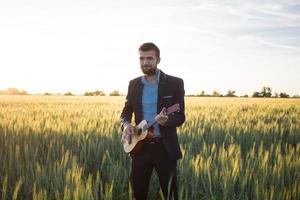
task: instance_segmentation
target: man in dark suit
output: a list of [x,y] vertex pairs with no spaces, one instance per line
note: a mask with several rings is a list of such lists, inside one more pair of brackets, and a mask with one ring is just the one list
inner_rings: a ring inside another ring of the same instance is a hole
[[[160,50],[154,43],[143,43],[139,49],[139,54],[140,66],[144,76],[136,78],[130,81],[124,107],[121,114],[121,128],[123,132],[122,140],[127,140],[130,144],[131,136],[134,132],[134,127],[131,123],[133,113],[135,124],[139,124],[144,119],[151,122],[155,120],[157,124],[153,126],[151,130],[153,137],[151,140],[145,143],[141,151],[130,154],[132,160],[131,183],[133,188],[135,199],[139,200],[143,200],[147,199],[149,183],[153,169],[157,172],[161,188],[165,199],[178,198],[177,189],[177,162],[182,156],[177,135],[176,127],[182,125],[185,120],[184,107],[184,85],[182,79],[168,75],[156,67],[160,62]],[[166,108],[178,103],[180,108],[178,112],[167,115]]]

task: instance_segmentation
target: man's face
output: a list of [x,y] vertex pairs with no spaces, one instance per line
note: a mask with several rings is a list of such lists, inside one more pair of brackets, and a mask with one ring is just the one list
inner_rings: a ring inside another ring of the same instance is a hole
[[149,50],[151,51],[139,51],[139,55],[140,55],[139,59],[140,61],[140,65],[142,72],[146,75],[155,75],[156,73],[157,65],[159,64],[160,60],[161,59],[157,57],[154,50]]

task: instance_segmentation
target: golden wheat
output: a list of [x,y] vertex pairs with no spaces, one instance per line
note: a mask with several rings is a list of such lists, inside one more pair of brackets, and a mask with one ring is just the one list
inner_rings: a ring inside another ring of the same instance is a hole
[[[124,101],[124,97],[79,97],[45,96],[0,96],[0,198],[5,199],[132,199],[132,189],[129,183],[130,158],[124,153],[120,141],[119,117]],[[300,199],[300,101],[296,99],[263,99],[241,98],[186,98],[186,121],[183,126],[179,128],[179,138],[184,155],[178,164],[179,199]],[[151,181],[149,199],[158,199],[158,181],[155,175]]]

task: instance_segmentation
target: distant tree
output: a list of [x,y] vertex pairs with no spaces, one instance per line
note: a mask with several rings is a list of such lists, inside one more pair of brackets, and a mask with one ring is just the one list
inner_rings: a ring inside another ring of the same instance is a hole
[[274,97],[277,98],[279,97],[279,94],[276,92],[275,91]]
[[286,92],[282,92],[279,94],[280,98],[289,98],[289,94],[285,93]]
[[84,96],[93,96],[93,92],[86,92],[85,91]]
[[272,91],[271,87],[268,87],[264,86],[261,91],[262,96],[265,97],[271,97],[272,95]]
[[47,92],[45,92],[44,95],[48,95],[46,96],[51,95],[53,95],[51,93]]
[[8,88],[8,89],[4,91],[3,90],[4,94],[13,95],[28,95],[27,91],[23,90],[19,90],[16,88]]
[[84,96],[105,96],[105,93],[102,91],[97,90],[93,92],[86,92],[85,91]]
[[219,92],[215,90],[215,92],[214,90],[212,96],[216,97],[220,97],[221,96]]
[[94,96],[105,96],[105,93],[102,91],[97,90],[94,92]]
[[232,90],[228,90],[227,95],[226,93],[225,97],[236,97],[235,93],[236,92]]
[[27,91],[23,90],[18,94],[23,95],[28,95]]
[[263,97],[261,93],[259,92],[254,92],[252,96],[253,97]]
[[117,90],[115,90],[108,95],[110,96],[121,96],[120,92]]
[[254,92],[252,96],[253,97],[271,97],[272,95],[272,91],[271,87],[268,87],[264,86],[261,91],[262,92]]
[[247,94],[240,97],[248,98],[249,96]]
[[15,95],[19,94],[20,91],[16,88],[8,88],[6,91],[7,94],[11,95]]
[[70,92],[67,92],[63,95],[68,96],[74,96],[74,94]]
[[203,89],[199,95],[200,96],[205,96],[205,91]]

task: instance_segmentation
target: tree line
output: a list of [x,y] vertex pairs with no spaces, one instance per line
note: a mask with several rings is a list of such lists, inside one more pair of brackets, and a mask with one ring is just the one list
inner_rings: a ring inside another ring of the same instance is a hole
[[[287,98],[291,97],[296,98],[300,98],[300,96],[299,95],[295,95],[291,96],[287,93],[285,92],[279,92],[281,93],[275,92],[273,95],[272,90],[272,88],[270,87],[264,86],[261,90],[261,91],[254,91],[251,97],[256,98]],[[245,94],[247,95],[238,96],[236,95],[234,90],[228,90],[228,92],[224,95],[215,90],[212,94],[206,94],[204,90],[199,94],[195,95],[188,95],[186,96],[204,97],[249,97],[249,95]]]
[[[22,90],[15,88],[9,88],[5,90],[0,90],[0,95],[30,95],[26,90]],[[84,92],[83,96],[104,96],[106,95],[105,92],[104,92],[100,90],[95,90],[97,91],[90,91]],[[76,94],[72,92],[68,91],[62,94],[60,93],[54,93],[46,92],[42,95],[58,95],[71,96],[75,96]],[[107,95],[112,96],[122,96],[122,94],[118,91],[120,90],[114,90]]]
[[[291,97],[296,98],[300,98],[300,96],[296,95],[290,96],[288,93],[284,92],[277,93],[277,92],[272,93],[272,88],[270,87],[265,86],[259,91],[254,91],[251,97],[256,98],[287,98]],[[200,97],[250,97],[247,95],[237,96],[235,91],[233,90],[228,90],[228,92],[224,95],[219,92],[215,90],[212,94],[206,94],[204,90],[199,93],[201,94],[191,95],[187,95],[185,96]],[[16,88],[9,88],[5,90],[0,90],[0,95],[29,95],[29,93],[25,90],[20,90]],[[94,91],[87,91],[83,93],[83,96],[106,96],[106,93],[100,90],[96,90]],[[55,93],[55,94],[48,92],[46,92],[42,95],[60,95],[69,96],[73,96],[77,95],[69,91],[63,94],[59,93]],[[114,90],[107,95],[109,96],[122,96],[124,95],[119,92],[119,90]]]
[[28,92],[25,90],[20,90],[16,88],[9,88],[5,90],[0,90],[0,95],[28,95]]
[[[83,96],[106,96],[105,92],[104,92],[100,90],[95,90],[97,91],[88,91],[83,94]],[[122,94],[117,90],[115,90],[111,92],[107,95],[112,96],[122,96]],[[73,96],[77,95],[73,93],[68,91],[69,92],[67,92],[62,95],[67,96]],[[53,95],[50,93],[46,93],[43,95]],[[63,94],[58,94],[61,95]]]

